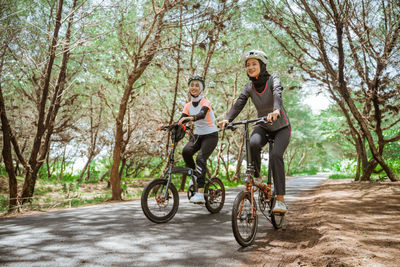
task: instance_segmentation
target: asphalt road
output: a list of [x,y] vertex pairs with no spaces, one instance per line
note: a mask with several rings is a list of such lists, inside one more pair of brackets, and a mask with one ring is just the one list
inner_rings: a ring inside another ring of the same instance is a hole
[[[244,249],[235,241],[231,228],[231,211],[233,201],[240,188],[227,190],[225,205],[219,214],[210,214],[204,206],[196,205],[189,203],[185,194],[180,194],[180,205],[177,213],[171,221],[165,224],[154,224],[145,217],[140,206],[140,201],[135,201],[78,208],[11,219],[0,219],[0,266],[236,266],[244,263],[249,254],[257,248],[257,238],[254,245]],[[287,193],[286,200],[290,208],[290,203],[299,198],[299,194],[312,189],[324,180],[327,176],[313,176],[287,179]],[[260,214],[259,225],[259,231],[274,231],[272,225]]]

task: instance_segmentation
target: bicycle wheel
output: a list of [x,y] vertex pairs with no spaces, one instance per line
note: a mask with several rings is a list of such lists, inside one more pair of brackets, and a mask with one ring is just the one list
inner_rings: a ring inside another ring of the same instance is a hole
[[254,205],[254,217],[252,213],[251,199],[250,192],[246,192],[242,191],[237,196],[233,204],[232,211],[232,228],[234,236],[236,240],[241,246],[246,247],[250,245],[254,242],[257,231],[258,221],[258,217],[256,212],[256,208]]
[[[271,213],[271,222],[275,229],[279,229],[282,228],[283,223],[285,218],[285,214],[274,214],[271,210],[270,215]],[[274,206],[275,204],[275,198],[274,196],[271,200],[271,204],[272,203],[274,204],[270,206]]]
[[217,213],[223,208],[225,199],[225,189],[223,184],[221,180],[220,179],[215,177],[210,180],[205,186],[204,193],[205,191],[204,197],[205,195],[205,205],[208,211],[212,213]]
[[163,223],[167,222],[173,218],[177,211],[179,203],[179,197],[178,192],[175,186],[171,182],[168,187],[167,197],[165,199],[165,192],[167,180],[163,179],[156,179],[147,184],[141,196],[141,206],[144,213],[149,220],[156,223]]

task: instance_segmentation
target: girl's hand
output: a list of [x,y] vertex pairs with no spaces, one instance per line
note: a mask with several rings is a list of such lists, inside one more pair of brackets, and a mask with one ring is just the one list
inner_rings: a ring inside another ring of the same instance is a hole
[[272,122],[277,120],[280,115],[280,113],[279,109],[277,109],[267,115],[267,119],[266,119],[268,122]]
[[193,120],[193,117],[184,117],[180,119],[178,123],[181,124],[183,124]]
[[219,122],[218,123],[218,127],[222,129],[224,129],[229,122],[228,120],[224,120]]

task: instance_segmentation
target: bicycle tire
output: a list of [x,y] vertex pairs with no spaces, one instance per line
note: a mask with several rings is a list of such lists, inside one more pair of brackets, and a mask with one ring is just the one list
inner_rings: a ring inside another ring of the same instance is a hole
[[205,205],[207,209],[210,213],[217,213],[223,208],[225,200],[225,190],[224,186],[222,182],[219,178],[215,177],[214,176],[205,186],[204,192],[205,194]]
[[[246,247],[251,245],[255,240],[256,235],[258,226],[258,217],[256,211],[254,217],[252,217],[251,198],[250,192],[241,191],[236,197],[233,204],[232,211],[232,216],[231,220],[233,233],[236,240],[241,246]],[[253,200],[254,205],[256,204]],[[254,210],[256,207],[254,206]]]
[[[167,179],[155,179],[146,185],[141,196],[141,206],[144,213],[147,218],[151,221],[155,223],[165,223],[172,219],[175,215],[178,209],[179,203],[179,195],[177,190],[175,186],[171,183],[169,184],[168,189],[168,195],[166,201],[164,198],[164,188],[167,184]],[[173,203],[170,206],[170,200],[173,199]],[[155,208],[155,210],[152,209]]]
[[[282,228],[283,223],[285,218],[285,214],[278,215],[273,213],[271,208],[271,213],[270,211],[271,217],[271,222],[275,229],[279,229]],[[274,207],[275,203],[275,198],[274,196],[271,200],[271,201],[273,204]]]

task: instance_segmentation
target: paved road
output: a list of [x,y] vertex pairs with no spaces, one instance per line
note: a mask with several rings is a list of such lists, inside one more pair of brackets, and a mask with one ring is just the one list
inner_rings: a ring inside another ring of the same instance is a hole
[[[226,204],[219,214],[209,214],[205,207],[188,203],[185,195],[181,195],[179,208],[175,217],[169,222],[165,224],[155,224],[151,222],[143,215],[139,201],[94,206],[47,213],[19,218],[0,220],[0,266],[181,266],[231,266],[240,265],[257,247],[257,240],[253,246],[243,249],[236,242],[232,234],[230,217],[233,200],[240,189],[227,189]],[[310,190],[321,183],[327,177],[321,176],[305,177],[287,179],[287,198],[288,204],[296,199],[300,193]],[[260,217],[259,224],[260,229],[272,229],[271,225],[264,217]]]

